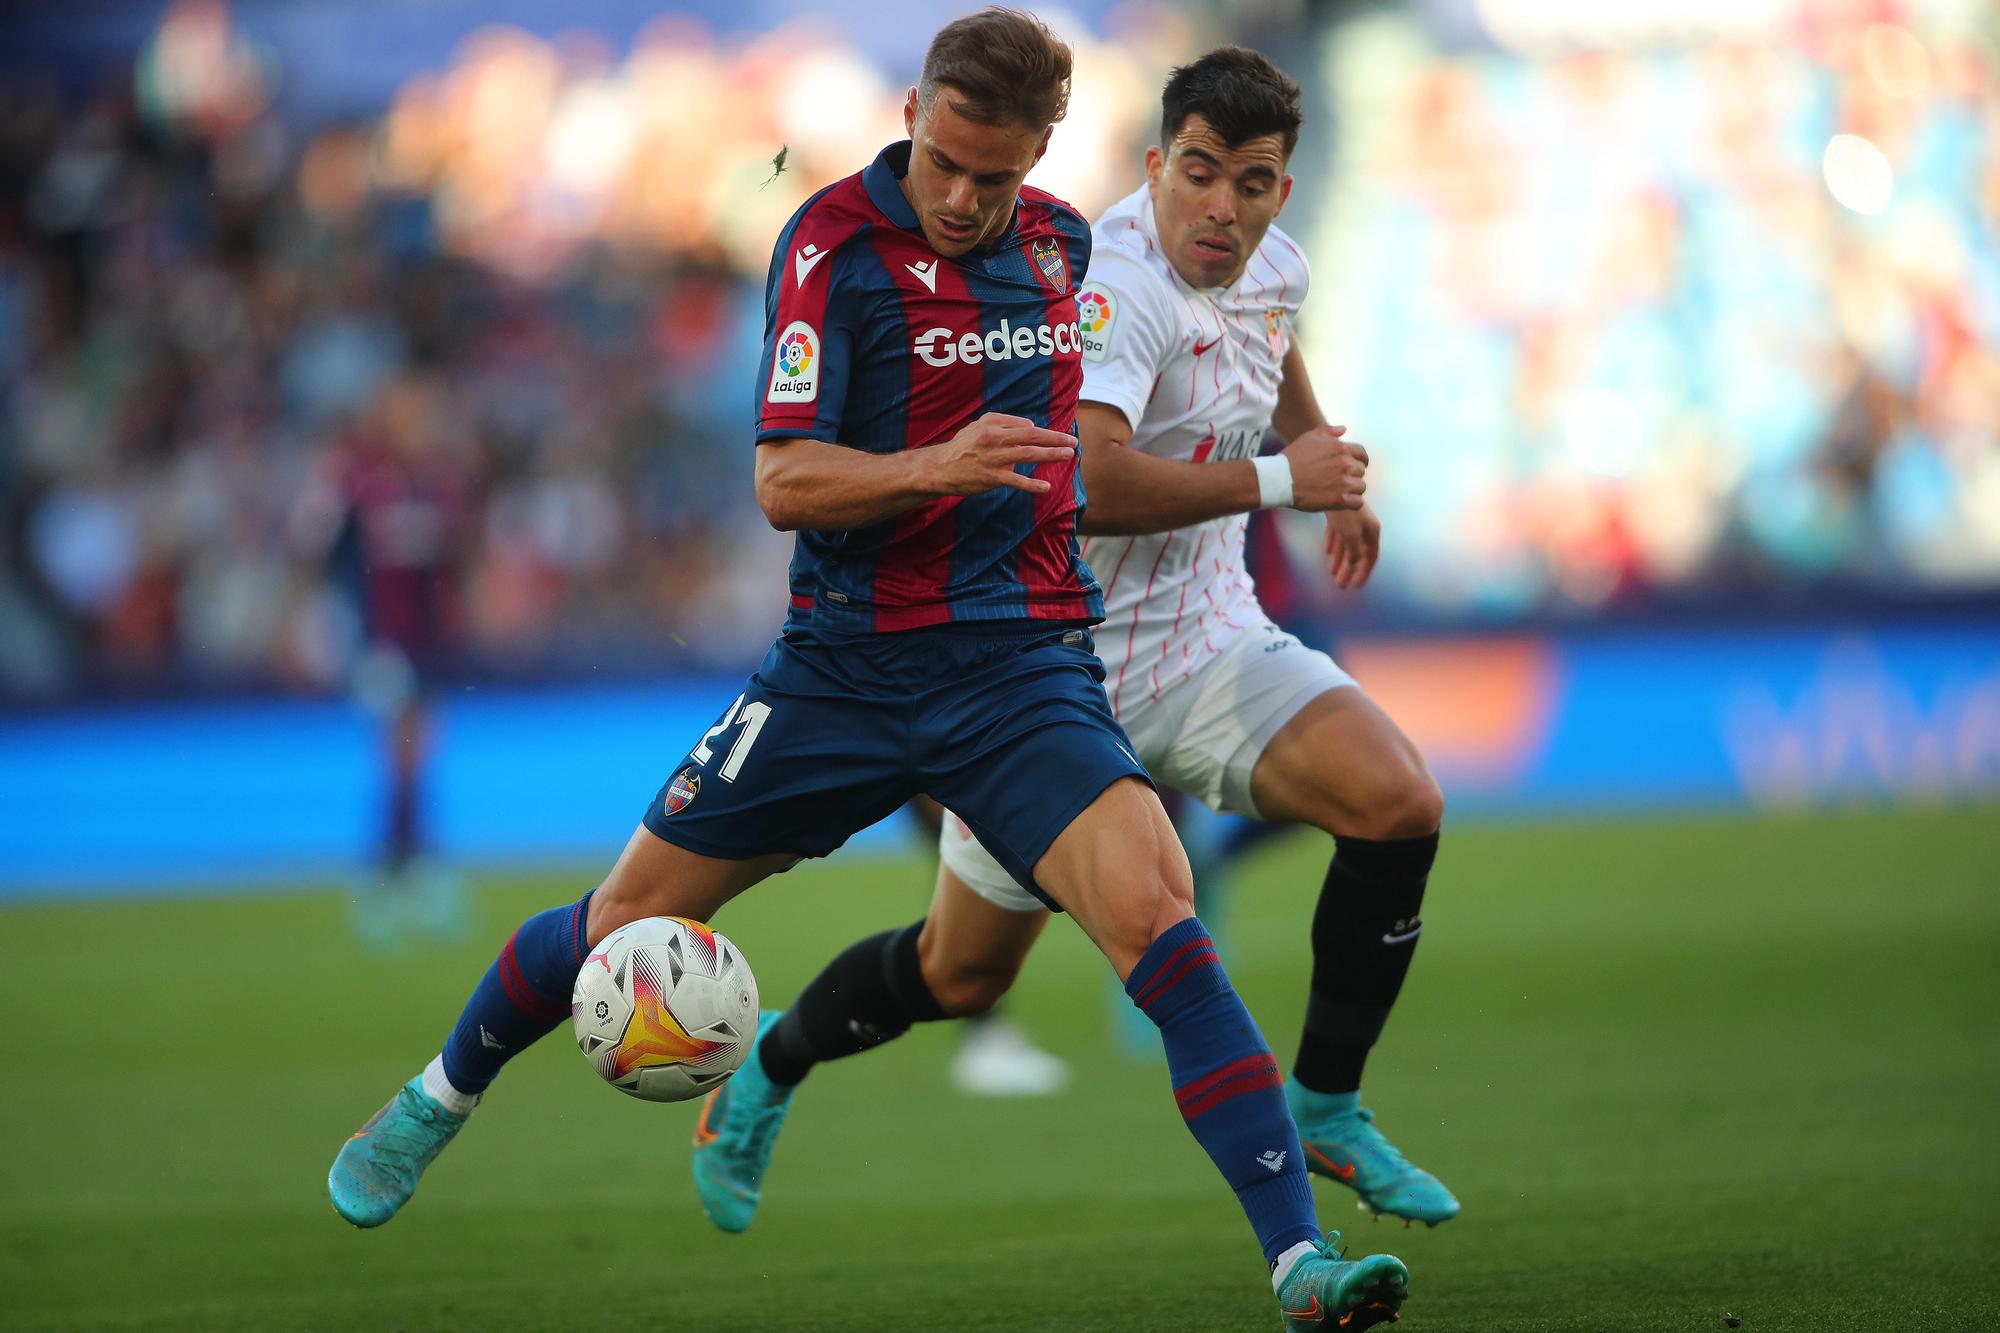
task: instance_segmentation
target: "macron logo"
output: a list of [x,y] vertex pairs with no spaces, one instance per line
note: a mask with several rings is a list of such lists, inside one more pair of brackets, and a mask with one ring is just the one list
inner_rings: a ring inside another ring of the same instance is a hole
[[482,1046],[489,1049],[498,1050],[506,1049],[504,1044],[494,1038],[489,1031],[480,1024],[479,1031]]
[[1269,1150],[1258,1156],[1257,1161],[1275,1174],[1280,1171],[1288,1154],[1284,1151]]
[[796,285],[801,286],[816,265],[830,253],[813,244],[809,243],[796,253],[794,260]]
[[920,280],[929,292],[936,294],[937,259],[926,262],[911,263],[906,265],[907,270]]

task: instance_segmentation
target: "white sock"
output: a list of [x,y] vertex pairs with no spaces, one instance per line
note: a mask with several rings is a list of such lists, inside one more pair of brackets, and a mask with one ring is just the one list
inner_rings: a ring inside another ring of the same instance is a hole
[[1278,1291],[1296,1263],[1301,1259],[1317,1252],[1318,1247],[1312,1242],[1302,1241],[1284,1251],[1275,1261],[1272,1270],[1272,1283],[1274,1292]]
[[480,1101],[480,1094],[469,1094],[461,1092],[450,1083],[445,1074],[441,1055],[434,1057],[421,1073],[421,1085],[424,1092],[451,1113],[462,1116],[469,1115]]

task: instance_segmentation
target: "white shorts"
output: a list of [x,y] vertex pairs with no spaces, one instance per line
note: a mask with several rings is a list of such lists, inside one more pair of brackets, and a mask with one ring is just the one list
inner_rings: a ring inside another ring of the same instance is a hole
[[[1249,789],[1252,771],[1271,739],[1314,698],[1331,689],[1356,685],[1352,678],[1326,654],[1306,647],[1266,619],[1243,634],[1216,659],[1168,692],[1125,704],[1120,719],[1141,761],[1155,780],[1199,799],[1216,810],[1260,818]],[[946,819],[940,837],[941,862],[980,896],[1009,911],[1044,910],[1043,905],[1017,883],[955,817]]]

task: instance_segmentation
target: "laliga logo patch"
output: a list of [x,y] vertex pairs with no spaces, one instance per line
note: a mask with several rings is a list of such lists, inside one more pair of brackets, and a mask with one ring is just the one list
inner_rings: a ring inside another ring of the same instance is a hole
[[700,789],[699,773],[690,765],[678,773],[669,786],[663,799],[664,813],[668,816],[678,813],[695,799]]
[[1043,274],[1059,295],[1068,290],[1066,265],[1057,241],[1052,237],[1044,237],[1034,242],[1030,250]]
[[1081,290],[1077,298],[1083,360],[1101,362],[1107,357],[1110,330],[1115,318],[1115,303],[1110,293],[1099,285],[1087,283]]
[[1266,315],[1267,342],[1274,354],[1282,356],[1287,349],[1287,337],[1285,311],[1281,308],[1268,308]]
[[777,340],[767,401],[771,403],[802,403],[817,400],[820,357],[819,338],[815,329],[803,321],[794,321],[786,326]]

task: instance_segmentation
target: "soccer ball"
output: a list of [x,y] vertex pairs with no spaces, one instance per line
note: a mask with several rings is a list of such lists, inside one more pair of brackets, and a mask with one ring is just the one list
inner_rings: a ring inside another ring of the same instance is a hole
[[640,1099],[671,1102],[696,1098],[732,1075],[743,1063],[753,1044],[759,1017],[757,986],[749,967],[732,942],[703,924],[675,916],[637,919],[607,934],[585,961],[573,988],[572,1020],[579,1047],[599,1075],[617,1089]]

